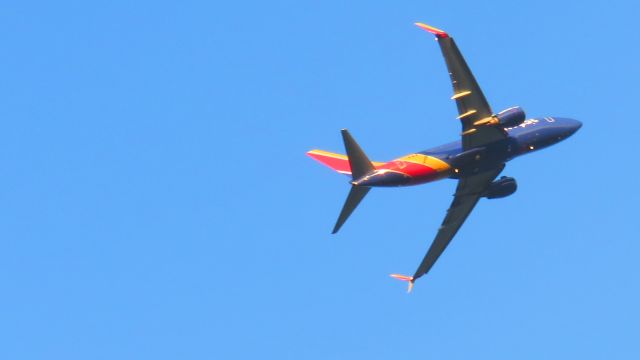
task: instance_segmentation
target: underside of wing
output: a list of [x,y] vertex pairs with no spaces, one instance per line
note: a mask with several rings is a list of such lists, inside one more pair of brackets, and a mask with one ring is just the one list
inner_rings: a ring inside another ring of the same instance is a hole
[[415,280],[429,272],[432,267],[451,241],[475,206],[491,182],[497,177],[504,167],[504,165],[496,169],[475,175],[459,180],[454,199],[448,210],[444,220],[441,225],[434,240],[431,245],[427,253],[413,276],[391,275],[402,280],[409,281],[411,286]]
[[435,35],[442,52],[450,77],[454,93],[452,99],[456,101],[458,112],[458,118],[462,124],[462,142],[465,150],[505,138],[505,132],[500,128],[485,126],[478,126],[486,119],[491,118],[493,113],[479,85],[452,37],[442,30],[417,22],[416,25]]

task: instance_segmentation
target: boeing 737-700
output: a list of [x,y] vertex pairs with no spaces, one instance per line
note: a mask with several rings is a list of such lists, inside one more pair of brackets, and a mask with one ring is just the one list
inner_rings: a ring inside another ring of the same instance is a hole
[[496,179],[510,160],[557,143],[571,136],[583,125],[575,119],[554,116],[527,118],[521,107],[512,107],[497,113],[493,112],[454,41],[446,32],[422,23],[415,24],[435,36],[445,59],[453,88],[453,99],[457,106],[459,119],[462,125],[461,139],[455,142],[407,155],[388,162],[372,162],[345,128],[342,133],[347,156],[319,150],[308,151],[308,155],[340,173],[351,176],[351,189],[332,232],[337,232],[372,187],[390,187],[416,185],[447,178],[457,180],[457,186],[452,203],[426,255],[412,276],[390,275],[408,282],[410,291],[416,279],[428,273],[481,198],[495,199],[512,195],[517,189],[516,179],[504,176]]

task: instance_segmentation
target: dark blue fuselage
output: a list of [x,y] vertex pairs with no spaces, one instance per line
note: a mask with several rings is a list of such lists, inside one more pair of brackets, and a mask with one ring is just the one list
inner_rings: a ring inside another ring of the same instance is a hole
[[478,147],[464,150],[461,140],[402,157],[376,167],[376,170],[359,179],[354,180],[351,184],[363,186],[378,186],[387,187],[415,185],[444,178],[460,179],[502,167],[507,162],[518,156],[542,149],[566,139],[577,131],[583,125],[579,121],[567,118],[545,117],[528,119],[519,125],[504,129],[509,135],[503,139]]
[[505,139],[475,150],[471,155],[475,161],[463,161],[456,165],[456,160],[464,155],[461,140],[419,152],[422,154],[436,157],[451,164],[455,168],[459,170],[450,174],[453,179],[465,174],[481,172],[486,169],[493,168],[498,164],[505,163],[518,156],[542,149],[564,140],[576,132],[583,125],[580,121],[568,118],[546,117],[525,120],[521,125],[505,129],[509,136]]

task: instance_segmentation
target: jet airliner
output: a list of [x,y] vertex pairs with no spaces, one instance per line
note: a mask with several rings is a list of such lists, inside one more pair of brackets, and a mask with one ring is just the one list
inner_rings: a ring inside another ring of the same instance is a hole
[[422,23],[415,23],[421,28],[435,35],[445,60],[453,88],[453,99],[456,103],[462,127],[460,140],[423,151],[412,153],[388,162],[372,162],[345,128],[341,131],[347,156],[320,150],[310,150],[307,155],[340,173],[351,176],[351,189],[332,232],[337,232],[372,187],[391,187],[416,185],[447,178],[458,180],[454,198],[439,229],[428,251],[413,276],[394,274],[390,276],[408,282],[410,292],[416,279],[428,273],[481,198],[495,199],[509,196],[517,190],[517,184],[515,178],[504,176],[499,177],[507,162],[519,156],[539,150],[557,143],[571,136],[582,126],[581,122],[568,118],[551,116],[528,119],[521,107],[512,107],[496,113],[492,111],[481,90],[452,37],[444,31]]

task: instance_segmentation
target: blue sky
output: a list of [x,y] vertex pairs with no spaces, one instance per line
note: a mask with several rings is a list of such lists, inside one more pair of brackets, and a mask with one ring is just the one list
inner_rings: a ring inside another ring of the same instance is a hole
[[[639,51],[636,36],[638,5],[630,1],[542,1],[380,3],[327,1],[211,2],[117,1],[5,2],[0,13],[1,65],[0,100],[0,290],[0,359],[469,359],[637,358],[640,354],[639,224],[637,220],[637,95]],[[585,126],[567,142],[509,163],[504,173],[519,180],[518,193],[502,200],[482,201],[428,277],[421,279],[410,296],[388,273],[414,273],[448,207],[456,183],[448,181],[404,189],[374,189],[338,235],[329,234],[348,189],[347,180],[303,155],[312,148],[343,151],[338,129],[348,128],[373,160],[386,160],[456,139],[460,132],[444,62],[431,36],[412,25],[421,20],[452,33],[495,110],[520,104],[530,116],[565,116],[582,120]]]

